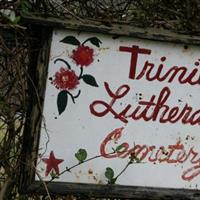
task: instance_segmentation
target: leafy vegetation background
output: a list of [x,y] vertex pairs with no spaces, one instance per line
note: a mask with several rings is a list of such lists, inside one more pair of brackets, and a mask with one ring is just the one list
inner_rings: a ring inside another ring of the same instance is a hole
[[[32,54],[39,49],[33,49],[32,43],[36,43],[40,40],[31,33],[31,25],[22,23],[22,14],[46,16],[46,18],[51,16],[63,19],[81,19],[82,24],[87,19],[97,21],[104,23],[116,22],[144,28],[151,27],[170,30],[176,32],[189,35],[200,35],[200,0],[106,0],[0,0],[0,192],[0,200],[4,200],[17,199],[21,200],[30,199],[50,199],[49,195],[39,196],[31,196],[19,195],[18,190],[18,184],[20,175],[19,168],[21,161],[20,159],[22,151],[23,137],[23,131],[28,107],[29,107],[30,98],[37,90],[28,91],[27,86],[32,80],[29,68],[31,62]],[[51,199],[73,199],[76,198],[72,196],[62,197],[51,196]],[[39,45],[34,48],[40,48]]]

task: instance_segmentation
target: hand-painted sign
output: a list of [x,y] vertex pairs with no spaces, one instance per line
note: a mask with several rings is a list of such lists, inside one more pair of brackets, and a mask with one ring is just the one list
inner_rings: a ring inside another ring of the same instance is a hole
[[[121,185],[171,188],[200,189],[199,183],[200,179],[200,136],[199,132],[200,114],[199,88],[200,84],[200,56],[198,47],[185,45],[123,37],[114,37],[107,35],[88,33],[80,33],[69,31],[56,30],[53,34],[50,56],[43,113],[45,120],[42,125],[41,132],[37,170],[43,180],[50,180],[62,182],[104,184],[114,182]],[[36,174],[35,180],[39,179]]]

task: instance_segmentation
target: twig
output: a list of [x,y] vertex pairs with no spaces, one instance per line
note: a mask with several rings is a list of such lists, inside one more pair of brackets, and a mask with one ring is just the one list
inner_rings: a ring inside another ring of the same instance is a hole
[[32,79],[27,71],[25,69],[25,72],[33,87],[35,91],[37,99],[40,112],[41,113],[44,126],[44,129],[47,136],[47,141],[45,145],[45,150],[43,154],[45,154],[46,150],[47,150],[47,146],[49,142],[50,139],[49,136],[46,124],[45,116],[44,118],[42,106],[40,102],[40,98],[38,92],[38,91]]
[[82,19],[75,15],[74,14],[74,13],[70,11],[65,7],[60,4],[56,1],[53,0],[53,4],[54,3],[57,5],[65,11],[77,19],[82,22],[84,22],[84,20],[82,20]]
[[6,45],[2,36],[0,34],[0,43],[3,48],[4,52],[5,50],[8,55],[13,55],[13,53]]
[[0,191],[0,200],[4,200],[4,199],[6,192],[8,186],[11,181],[10,177],[4,184],[1,190]]
[[[47,193],[47,195],[49,199],[49,200],[53,200],[52,199],[49,192],[47,185],[40,175],[37,171],[36,167],[33,165],[34,169],[35,167],[35,172],[39,179],[42,183],[44,186]],[[1,200],[1,199],[0,198],[0,200]]]

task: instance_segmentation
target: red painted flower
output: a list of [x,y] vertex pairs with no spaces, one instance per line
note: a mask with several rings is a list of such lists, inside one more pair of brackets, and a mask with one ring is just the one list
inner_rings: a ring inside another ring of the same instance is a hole
[[77,65],[86,66],[90,65],[93,61],[94,51],[93,49],[87,46],[81,45],[75,50],[73,50],[73,55],[72,53],[71,58],[75,61]]
[[59,71],[55,73],[55,79],[51,82],[57,87],[55,88],[61,89],[72,90],[76,88],[79,83],[78,77],[76,75],[74,71],[69,69],[63,68],[61,67]]

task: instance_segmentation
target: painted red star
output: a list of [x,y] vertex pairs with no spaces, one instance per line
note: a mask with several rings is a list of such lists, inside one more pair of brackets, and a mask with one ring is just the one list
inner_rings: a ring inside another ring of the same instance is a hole
[[59,169],[58,165],[64,161],[63,159],[59,159],[55,158],[53,150],[52,152],[51,150],[49,158],[43,158],[42,161],[46,163],[46,169],[45,176],[49,176],[47,175],[52,171],[50,170],[54,170],[57,175],[59,174]]

